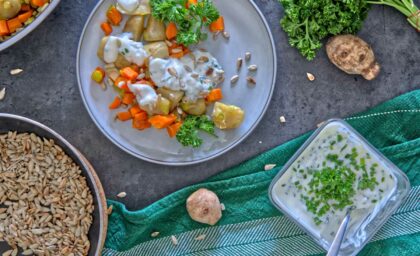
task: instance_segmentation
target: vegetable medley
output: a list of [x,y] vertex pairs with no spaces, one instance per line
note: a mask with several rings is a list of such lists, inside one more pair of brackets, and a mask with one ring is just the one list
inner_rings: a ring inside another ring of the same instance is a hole
[[[220,103],[224,96],[220,87],[224,80],[224,71],[216,58],[206,50],[195,46],[201,41],[206,40],[207,34],[203,31],[206,26],[213,33],[224,32],[224,19],[210,0],[118,0],[115,4],[109,7],[106,14],[106,20],[100,26],[105,35],[100,42],[97,55],[105,64],[92,72],[92,79],[103,87],[111,86],[116,92],[115,98],[109,105],[109,109],[116,112],[116,120],[123,122],[131,122],[133,128],[141,131],[149,128],[166,129],[168,136],[176,139],[184,146],[199,147],[203,142],[199,135],[200,131],[215,136],[215,128],[224,129],[238,128],[244,118],[244,111],[236,106]],[[118,34],[113,32],[121,25],[122,33]],[[211,118],[206,114],[212,106],[213,110]]]
[[0,42],[5,40],[23,28],[23,27],[32,23],[36,16],[40,13],[47,7],[51,0],[0,0]]

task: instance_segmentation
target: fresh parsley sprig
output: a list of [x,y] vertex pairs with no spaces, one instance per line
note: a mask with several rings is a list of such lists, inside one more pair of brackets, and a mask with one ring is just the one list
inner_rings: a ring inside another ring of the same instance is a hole
[[188,0],[151,0],[152,16],[165,22],[174,22],[177,26],[178,30],[177,39],[176,37],[177,42],[186,46],[199,43],[201,40],[205,40],[207,38],[207,34],[202,31],[203,26],[207,26],[219,18],[219,13],[217,9],[213,4],[211,0],[200,0],[195,4],[189,4],[189,8],[185,8]]
[[278,0],[283,5],[285,14],[284,18],[280,22],[282,27],[289,37],[289,44],[297,48],[303,56],[310,60],[314,59],[318,50],[322,47],[321,40],[330,35],[335,35],[345,33],[355,34],[360,29],[369,9],[366,0]]
[[189,146],[196,148],[200,147],[202,145],[203,141],[198,134],[199,131],[203,131],[211,135],[215,136],[215,126],[213,121],[209,119],[206,115],[200,116],[195,116],[189,115],[184,121],[176,136],[177,140],[184,146],[188,147]]

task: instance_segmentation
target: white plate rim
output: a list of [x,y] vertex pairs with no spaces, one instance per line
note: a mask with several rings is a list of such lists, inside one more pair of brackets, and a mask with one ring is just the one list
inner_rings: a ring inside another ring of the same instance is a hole
[[29,34],[43,22],[53,11],[58,5],[59,4],[61,0],[52,0],[52,1],[48,7],[37,17],[35,19],[32,23],[25,27],[24,29],[5,41],[0,43],[0,52],[8,48],[16,43],[25,37]]
[[172,162],[154,159],[135,152],[127,148],[114,138],[103,128],[90,109],[85,96],[83,92],[80,74],[80,63],[81,59],[80,57],[82,45],[85,38],[87,28],[96,12],[105,0],[100,0],[96,5],[90,14],[85,24],[78,44],[76,66],[77,80],[80,94],[84,105],[89,115],[99,130],[115,145],[127,153],[135,157],[145,161],[157,164],[169,166],[184,166],[202,163],[216,158],[226,153],[237,146],[252,134],[252,133],[264,117],[272,98],[276,84],[277,78],[277,55],[273,36],[270,28],[263,14],[253,0],[247,0],[258,14],[263,23],[269,38],[273,55],[273,68],[274,72],[269,94],[266,101],[263,109],[259,116],[247,132],[229,146],[214,154],[197,160]]

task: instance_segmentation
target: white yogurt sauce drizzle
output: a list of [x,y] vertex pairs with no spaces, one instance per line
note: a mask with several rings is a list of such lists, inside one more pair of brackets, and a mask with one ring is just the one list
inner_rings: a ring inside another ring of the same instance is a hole
[[131,91],[136,95],[136,99],[138,103],[142,109],[148,112],[152,112],[155,106],[158,99],[158,96],[155,91],[150,85],[140,84],[134,84],[128,83],[128,86],[130,90]]
[[117,0],[118,4],[125,10],[129,12],[132,12],[136,10],[140,3],[139,4],[139,0]]
[[139,66],[143,65],[145,60],[148,56],[144,48],[142,43],[131,40],[133,34],[129,33],[124,33],[117,37],[115,36],[110,36],[104,48],[104,59],[106,63],[114,63],[117,59],[119,54],[123,55],[127,61],[134,63]]
[[152,60],[149,65],[149,69],[152,79],[158,87],[165,87],[172,90],[183,90],[188,100],[193,101],[206,96],[210,90],[221,82],[222,82],[224,76],[224,72],[218,62],[210,53],[201,50],[197,50],[192,53],[179,59],[169,58],[171,59],[163,59],[157,58]]

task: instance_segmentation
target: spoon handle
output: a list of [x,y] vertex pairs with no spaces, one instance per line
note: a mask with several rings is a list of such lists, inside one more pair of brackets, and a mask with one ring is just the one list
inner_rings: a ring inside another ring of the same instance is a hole
[[326,256],[337,256],[339,251],[341,247],[342,242],[350,219],[350,213],[348,213],[345,217],[340,225],[340,226],[328,252]]

